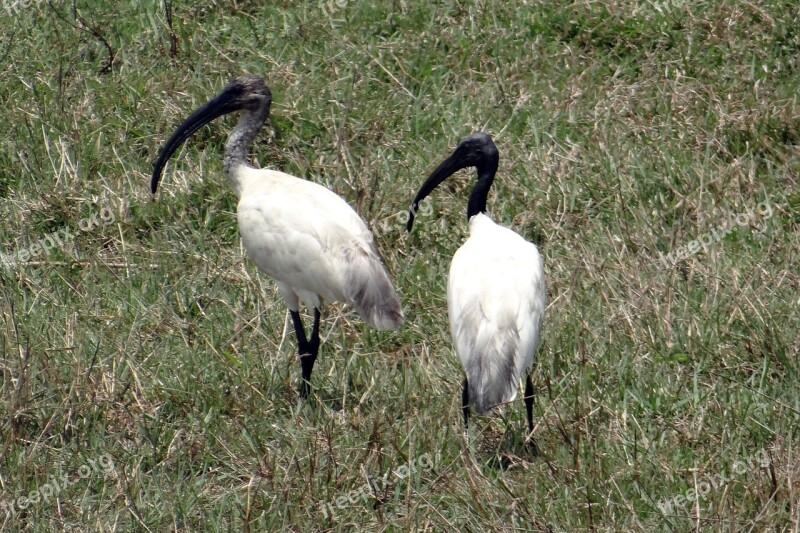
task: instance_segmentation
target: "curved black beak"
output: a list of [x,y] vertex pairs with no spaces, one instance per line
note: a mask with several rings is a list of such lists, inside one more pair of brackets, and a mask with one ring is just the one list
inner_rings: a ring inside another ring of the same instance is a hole
[[447,178],[461,169],[471,166],[475,164],[471,159],[470,154],[465,152],[460,145],[456,150],[435,169],[421,186],[409,210],[407,226],[407,231],[411,231],[419,204],[440,184]]
[[151,183],[151,191],[155,193],[164,167],[171,155],[196,131],[206,124],[222,115],[241,110],[259,113],[262,118],[262,125],[269,112],[272,96],[262,77],[251,74],[246,74],[236,78],[230,82],[220,94],[198,109],[187,118],[164,144],[155,163]]
[[478,213],[485,211],[487,195],[498,167],[499,153],[490,135],[483,132],[475,132],[462,141],[450,156],[439,165],[421,186],[410,208],[406,230],[411,231],[416,213],[419,207],[420,202],[448,177],[465,167],[477,167],[478,177],[469,199],[467,213],[468,219]]
[[159,156],[155,162],[150,186],[152,194],[156,192],[165,165],[174,152],[195,132],[208,123],[221,116],[241,109],[241,103],[237,101],[241,93],[241,89],[230,84],[223,92],[195,111],[181,123],[171,137],[164,143],[159,152]]

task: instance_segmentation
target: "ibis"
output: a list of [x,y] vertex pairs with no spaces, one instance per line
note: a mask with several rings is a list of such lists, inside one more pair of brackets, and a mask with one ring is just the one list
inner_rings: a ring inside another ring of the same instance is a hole
[[[223,171],[238,198],[237,213],[238,228],[246,253],[260,269],[273,278],[289,310],[297,338],[302,380],[299,392],[302,399],[308,396],[312,371],[319,351],[320,310],[325,302],[343,302],[350,305],[367,324],[381,330],[397,329],[403,324],[403,316],[400,301],[381,259],[373,244],[372,235],[363,220],[340,196],[320,185],[276,170],[257,168],[248,163],[249,148],[269,114],[272,100],[271,93],[261,76],[243,75],[230,82],[223,91],[185,119],[160,150],[152,175],[151,190],[155,194],[165,166],[171,155],[197,130],[221,115],[241,111],[239,120],[228,136],[224,150]],[[313,325],[308,338],[299,310],[301,301],[313,315]]]
[[470,405],[480,414],[515,399],[523,371],[526,375],[524,399],[527,413],[528,431],[532,441],[533,422],[532,415],[534,392],[530,374],[546,308],[546,292],[542,258],[535,246],[513,231],[494,222],[486,213],[487,197],[498,168],[499,152],[491,137],[479,131],[464,139],[450,156],[434,170],[420,188],[409,211],[407,230],[411,231],[419,204],[443,181],[461,169],[472,167],[477,168],[477,179],[470,195],[467,206],[469,237],[453,256],[450,266],[447,287],[448,314],[454,348],[465,373],[462,389],[462,405],[465,427],[469,422]]

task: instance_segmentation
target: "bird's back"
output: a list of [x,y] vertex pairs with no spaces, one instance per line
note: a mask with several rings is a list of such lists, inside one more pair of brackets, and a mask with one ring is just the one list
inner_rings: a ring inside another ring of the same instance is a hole
[[448,282],[448,312],[456,353],[466,373],[470,388],[470,398],[481,413],[497,404],[513,400],[516,396],[518,381],[524,370],[532,365],[546,305],[546,296],[542,260],[535,246],[512,231],[496,224],[483,213],[470,219],[470,237],[452,258]]

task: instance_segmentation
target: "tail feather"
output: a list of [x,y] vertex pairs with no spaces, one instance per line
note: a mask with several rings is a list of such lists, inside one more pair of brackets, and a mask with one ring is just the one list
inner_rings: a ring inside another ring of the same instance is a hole
[[508,328],[499,332],[494,328],[489,328],[482,325],[477,335],[475,344],[468,363],[465,367],[468,382],[470,403],[474,403],[477,413],[483,413],[495,406],[515,399],[517,392],[517,381],[515,359],[519,344],[519,336],[516,328]]
[[403,323],[404,319],[399,298],[383,265],[378,257],[373,251],[360,248],[348,248],[345,252],[347,266],[344,283],[348,301],[365,322],[379,330],[389,330],[399,328]]

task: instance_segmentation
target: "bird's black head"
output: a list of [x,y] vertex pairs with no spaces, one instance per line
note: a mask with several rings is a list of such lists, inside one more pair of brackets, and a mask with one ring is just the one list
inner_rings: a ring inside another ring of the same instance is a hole
[[223,115],[242,110],[263,115],[262,119],[266,121],[272,100],[272,96],[262,77],[256,75],[246,74],[236,78],[227,85],[220,94],[195,111],[181,123],[173,134],[164,144],[155,163],[151,181],[151,191],[155,193],[165,165],[171,156],[194,132],[215,119]]
[[265,83],[262,77],[250,74],[246,74],[236,78],[230,82],[216,99],[222,98],[233,111],[240,110],[257,111],[263,108],[268,109],[272,101],[272,96],[271,92]]
[[485,211],[486,198],[488,191],[498,167],[499,159],[499,152],[490,135],[483,132],[476,132],[464,139],[456,148],[453,153],[434,170],[420,188],[409,211],[407,230],[411,231],[415,215],[421,201],[449,176],[462,169],[469,167],[477,167],[478,178],[470,198],[468,206],[468,218],[479,212]]
[[476,132],[464,139],[458,146],[450,158],[456,158],[455,165],[455,171],[468,167],[477,166],[479,173],[483,167],[490,171],[493,164],[496,171],[496,169],[499,158],[499,152],[491,137],[487,134],[483,132]]

